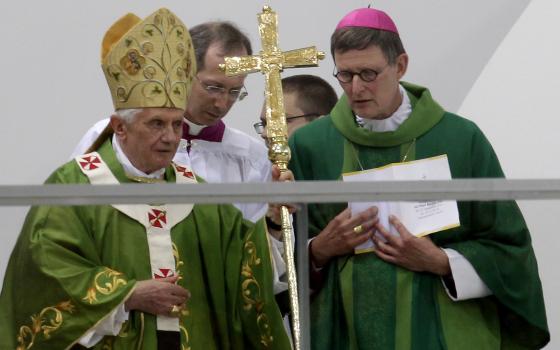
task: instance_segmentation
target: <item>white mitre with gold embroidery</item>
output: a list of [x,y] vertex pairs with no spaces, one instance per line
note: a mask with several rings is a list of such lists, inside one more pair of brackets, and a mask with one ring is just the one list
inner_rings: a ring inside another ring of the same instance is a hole
[[185,109],[190,92],[193,79],[196,72],[196,62],[191,38],[187,28],[169,9],[160,9],[143,20],[131,13],[124,16],[114,23],[104,36],[101,57],[103,70],[110,88],[115,110],[122,109],[156,107]]

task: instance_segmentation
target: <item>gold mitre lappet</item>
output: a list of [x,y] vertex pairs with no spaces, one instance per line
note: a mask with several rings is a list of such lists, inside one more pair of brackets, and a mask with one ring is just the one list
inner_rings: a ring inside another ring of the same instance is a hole
[[185,109],[193,78],[196,73],[196,62],[191,38],[187,28],[177,16],[167,9],[160,9],[143,20],[130,13],[124,16],[114,23],[104,36],[101,57],[103,70],[110,88],[115,110],[121,109],[157,107]]

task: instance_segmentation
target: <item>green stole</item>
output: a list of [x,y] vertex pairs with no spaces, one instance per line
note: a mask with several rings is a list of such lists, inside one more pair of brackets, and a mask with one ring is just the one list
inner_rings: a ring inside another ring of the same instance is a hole
[[[428,273],[416,273],[385,262],[370,254],[339,257],[336,264],[342,303],[342,310],[347,323],[348,341],[344,346],[350,349],[376,348],[383,349],[473,349],[500,349],[499,324],[495,311],[495,306],[489,303],[486,315],[474,301],[453,302],[445,292],[439,277]],[[376,164],[415,159],[416,139],[430,130],[443,118],[445,110],[431,98],[429,91],[421,87],[403,82],[402,84],[409,93],[413,111],[407,119],[397,130],[389,132],[373,132],[357,125],[346,96],[341,98],[331,113],[333,123],[344,137],[344,159],[341,173],[345,173],[360,170],[362,164],[368,169]],[[364,305],[358,302],[359,290],[367,290],[380,297],[368,306],[370,310],[366,315],[362,310]],[[368,342],[367,335],[371,332],[375,343]],[[371,147],[378,148],[380,155],[371,152]],[[467,341],[464,337],[469,333],[475,336]],[[393,324],[386,323],[389,318]],[[355,313],[356,308],[362,311]]]

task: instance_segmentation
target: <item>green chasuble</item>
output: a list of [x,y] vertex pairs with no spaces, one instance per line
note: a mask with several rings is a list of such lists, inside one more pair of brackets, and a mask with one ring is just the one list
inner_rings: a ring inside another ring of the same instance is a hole
[[[107,205],[85,206],[41,206],[31,208],[10,259],[0,298],[0,349],[56,349],[83,348],[76,344],[84,334],[101,322],[133,292],[137,281],[153,278],[146,227],[114,207]],[[193,205],[191,213],[170,228],[173,269],[182,277],[178,284],[189,290],[192,296],[187,302],[187,312],[175,323],[181,335],[182,349],[291,349],[274,296],[272,286],[272,273],[265,229],[262,222],[253,224],[243,219],[241,213],[231,205]],[[93,349],[157,349],[156,316],[133,310],[117,336],[105,336]],[[54,172],[46,182],[50,184],[90,183],[77,161],[71,161]],[[119,182],[129,182],[113,151],[111,144],[109,140],[99,148],[98,155]],[[148,216],[150,226],[161,227],[166,223],[165,212]],[[165,174],[167,182],[175,182],[180,167],[170,165]],[[99,159],[90,158],[90,169],[99,166]],[[161,269],[163,276],[168,270]]]
[[[528,230],[518,206],[512,201],[493,202],[458,202],[461,227],[437,233],[431,236],[436,245],[456,250],[470,262],[493,294],[487,297],[454,302],[447,294],[439,277],[429,273],[415,273],[385,262],[372,253],[341,257],[331,260],[324,270],[325,282],[312,302],[311,334],[313,349],[532,349],[541,347],[549,341],[541,284]],[[404,160],[421,159],[444,154],[449,158],[452,178],[495,178],[504,176],[498,160],[489,142],[474,123],[443,110],[432,98],[427,89],[402,82],[410,98],[413,109],[408,119],[394,132],[372,132],[358,126],[345,95],[341,98],[330,114],[296,131],[290,140],[292,159],[290,166],[297,180],[338,180],[344,172],[374,168]],[[310,236],[317,235],[335,215],[346,207],[345,203],[310,205]]]

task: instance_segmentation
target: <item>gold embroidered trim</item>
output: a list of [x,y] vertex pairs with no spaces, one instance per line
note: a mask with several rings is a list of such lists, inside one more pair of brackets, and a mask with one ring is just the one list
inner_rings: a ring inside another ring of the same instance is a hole
[[259,266],[261,264],[261,260],[257,255],[257,249],[255,244],[251,239],[253,232],[251,232],[248,236],[244,244],[245,253],[241,274],[243,279],[242,282],[242,295],[244,302],[244,311],[250,311],[254,308],[257,315],[257,325],[259,329],[261,345],[266,348],[270,347],[274,339],[272,335],[268,317],[264,311],[264,303],[261,296],[261,288],[259,283],[256,279],[253,272],[253,267]]
[[147,184],[164,183],[166,183],[166,180],[162,179],[151,178],[138,176],[128,175],[130,174],[125,174],[127,178],[135,182]]
[[143,348],[144,335],[145,323],[144,313],[142,312],[140,312],[140,320],[141,324],[140,329],[140,341],[139,339],[137,350],[139,350]]
[[172,242],[173,258],[174,256],[175,264],[175,269],[176,273],[179,277],[178,280],[181,280],[182,278],[181,274],[180,269],[184,264],[184,263],[180,258],[180,256],[176,244]]
[[[181,280],[183,278],[180,271],[180,267],[184,265],[184,263],[180,258],[180,256],[176,244],[172,242],[173,258],[174,256],[175,264],[175,272],[178,277],[177,282]],[[187,306],[180,311],[182,317],[189,316],[189,312],[187,308]]]
[[31,349],[37,336],[41,333],[45,339],[49,339],[51,333],[59,329],[64,321],[62,313],[65,312],[72,314],[75,308],[69,299],[68,301],[64,301],[54,306],[45,307],[38,315],[31,316],[32,323],[31,326],[24,326],[20,327],[18,336],[17,337],[18,345],[15,350],[22,350]]
[[111,337],[107,337],[107,336],[103,338],[103,342],[101,346],[101,350],[112,350],[114,345],[115,337],[109,336]]
[[105,336],[103,339],[103,344],[101,348],[103,350],[112,350],[114,345],[115,340],[117,337],[124,338],[128,337],[129,333],[131,329],[131,324],[130,320],[125,320],[127,321],[124,321],[119,332],[117,336]]
[[[177,282],[183,279],[181,272],[181,268],[184,264],[180,257],[178,249],[175,243],[172,243],[172,247],[175,264],[175,272],[178,277]],[[181,350],[191,350],[191,346],[189,345],[190,339],[188,331],[184,325],[180,325],[180,331],[183,335],[184,341],[181,341]],[[186,317],[190,315],[186,305],[185,308],[181,310],[181,317]]]
[[191,350],[191,348],[189,344],[189,335],[187,330],[184,326],[180,326],[180,330],[181,332],[184,336],[185,341],[184,344],[181,344],[181,350]]
[[82,300],[92,304],[98,301],[97,298],[97,292],[98,292],[104,295],[109,295],[113,293],[119,286],[123,286],[127,284],[127,280],[120,278],[123,274],[108,268],[100,272],[95,276],[93,284],[88,290],[85,297]]
[[129,337],[128,336],[131,329],[131,322],[130,320],[126,320],[122,325],[118,335],[116,336],[123,338]]

